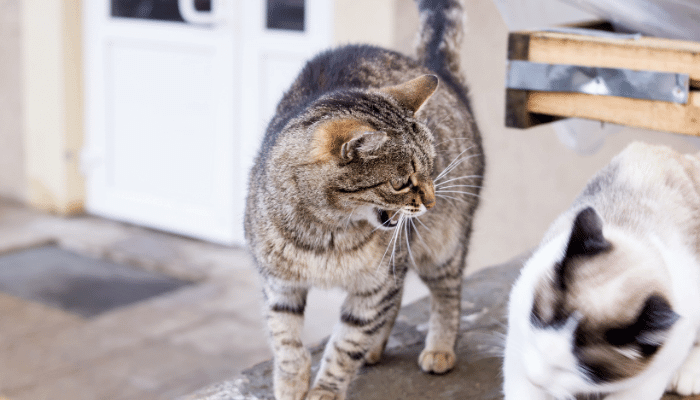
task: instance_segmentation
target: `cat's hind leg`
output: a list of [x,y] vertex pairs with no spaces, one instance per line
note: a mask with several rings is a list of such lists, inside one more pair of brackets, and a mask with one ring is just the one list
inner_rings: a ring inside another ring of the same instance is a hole
[[310,354],[301,341],[305,306],[308,290],[304,288],[275,285],[270,282],[265,282],[263,289],[266,300],[265,314],[270,341],[274,357],[274,370],[273,375],[275,399],[280,400],[303,400],[308,392],[310,381]]
[[696,343],[681,366],[676,372],[668,385],[667,390],[677,393],[684,396],[695,395],[700,394],[700,344]]
[[418,362],[423,372],[439,374],[445,373],[452,369],[456,362],[455,345],[459,329],[461,300],[462,270],[463,257],[456,256],[445,264],[428,270],[422,268],[419,272],[420,277],[430,290],[431,296],[431,310],[429,322],[429,328],[424,349],[420,354]]

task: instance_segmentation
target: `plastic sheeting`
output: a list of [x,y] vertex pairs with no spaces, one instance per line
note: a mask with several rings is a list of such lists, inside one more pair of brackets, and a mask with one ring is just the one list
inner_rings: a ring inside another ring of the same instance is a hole
[[675,39],[700,41],[700,0],[560,0],[566,3],[575,6],[610,22],[619,30],[638,32],[647,35]]
[[596,16],[577,7],[572,6],[559,0],[494,0],[495,3],[504,21],[510,31],[515,31],[529,29],[538,29],[577,22],[596,19]]

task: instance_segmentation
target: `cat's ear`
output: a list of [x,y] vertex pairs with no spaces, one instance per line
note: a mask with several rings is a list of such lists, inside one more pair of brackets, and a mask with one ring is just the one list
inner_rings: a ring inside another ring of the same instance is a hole
[[438,86],[438,77],[434,75],[423,75],[401,84],[382,88],[380,90],[396,99],[400,105],[415,113],[435,91]]
[[606,341],[613,345],[621,347],[631,345],[637,346],[641,354],[647,356],[652,355],[666,340],[670,329],[680,317],[671,307],[667,300],[659,295],[655,294],[648,297],[642,309],[633,323],[625,327],[610,329],[605,332]]
[[383,132],[373,131],[368,132],[363,132],[344,143],[341,147],[340,152],[341,161],[348,162],[358,158],[367,159],[376,158],[376,152],[388,139],[387,134]]
[[574,222],[566,252],[565,258],[567,259],[581,255],[586,255],[590,256],[598,254],[609,249],[612,245],[603,235],[603,223],[601,219],[592,207],[588,207],[579,212]]

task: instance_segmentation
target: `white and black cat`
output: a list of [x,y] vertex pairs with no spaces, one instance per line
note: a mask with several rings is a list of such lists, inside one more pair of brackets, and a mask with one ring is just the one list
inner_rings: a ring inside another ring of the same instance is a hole
[[597,395],[609,400],[658,400],[666,390],[685,395],[700,393],[700,349],[698,342],[700,323],[700,155],[682,155],[668,148],[636,143],[630,145],[592,179],[570,208],[553,223],[541,244],[526,263],[511,292],[504,366],[504,391],[506,400],[572,399],[579,395]]

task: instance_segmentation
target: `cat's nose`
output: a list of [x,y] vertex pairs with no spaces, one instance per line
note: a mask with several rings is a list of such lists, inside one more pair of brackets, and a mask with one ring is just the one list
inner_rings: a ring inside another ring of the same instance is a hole
[[433,183],[428,184],[424,185],[420,188],[419,192],[423,205],[428,209],[432,208],[436,203],[434,190]]

